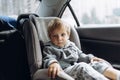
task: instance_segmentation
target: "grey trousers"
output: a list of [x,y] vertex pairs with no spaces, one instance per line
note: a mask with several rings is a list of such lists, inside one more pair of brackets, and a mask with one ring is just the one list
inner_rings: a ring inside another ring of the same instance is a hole
[[[96,63],[89,64],[82,62],[81,63],[77,63],[74,65],[69,67],[64,70],[65,72],[66,73],[74,78],[76,79],[74,80],[110,80],[108,79],[103,75],[102,74],[102,73],[98,72],[97,69],[99,66],[101,66],[99,67],[103,66],[102,70],[108,67],[108,65],[103,63],[104,64],[100,63],[101,64],[97,66]],[[104,72],[100,70],[100,68],[98,69],[102,72]],[[96,69],[92,68],[95,67]]]
[[33,76],[33,80],[110,80],[108,79],[104,76],[102,74],[104,70],[110,66],[108,62],[106,65],[106,62],[96,62],[88,64],[83,62],[80,63],[76,63],[76,64],[65,69],[63,73],[63,71],[59,73],[55,79],[50,79],[52,78],[48,77],[48,72],[47,74],[48,70],[46,69],[41,69],[35,72],[35,74]]
[[57,75],[55,79],[53,79],[49,77],[48,76],[48,69],[41,69],[37,71],[36,71],[34,75],[33,74],[33,79],[31,80],[74,80],[74,78],[73,78],[67,74],[63,71],[62,71]]

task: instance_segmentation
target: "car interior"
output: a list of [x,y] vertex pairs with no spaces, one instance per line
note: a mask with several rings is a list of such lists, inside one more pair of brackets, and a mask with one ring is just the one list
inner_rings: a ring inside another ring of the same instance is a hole
[[[45,42],[49,41],[49,39],[47,35],[47,25],[49,21],[57,17],[58,17],[64,20],[66,20],[62,17],[67,7],[69,9],[72,16],[72,18],[75,22],[76,25],[68,20],[67,21],[71,24],[72,28],[70,38],[71,41],[75,42],[78,48],[82,50],[83,52],[87,54],[91,53],[98,57],[102,58],[110,62],[114,68],[120,70],[120,25],[111,25],[113,24],[107,25],[95,25],[98,27],[94,27],[94,25],[90,25],[88,28],[85,24],[85,27],[82,27],[75,12],[74,11],[74,7],[69,3],[72,3],[72,0],[36,0],[40,2],[39,3],[38,7],[33,10],[36,12],[22,13],[18,14],[16,19],[15,17],[16,23],[16,27],[11,26],[11,23],[7,21],[0,17],[0,64],[1,62],[0,69],[0,80],[50,80],[46,75],[46,74],[42,68],[42,50],[44,46],[43,46]],[[64,80],[69,79],[67,80],[72,80],[72,78],[66,74],[62,73],[62,77],[61,74],[57,76],[61,79]]]

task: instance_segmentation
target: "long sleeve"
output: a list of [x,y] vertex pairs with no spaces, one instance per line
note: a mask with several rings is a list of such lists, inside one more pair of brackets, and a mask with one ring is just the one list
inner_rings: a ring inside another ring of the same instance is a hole
[[49,50],[47,46],[45,49],[44,47],[43,54],[44,58],[43,59],[43,67],[46,68],[52,63],[54,62],[58,62],[56,59],[56,55],[53,55],[50,50],[50,48]]
[[88,55],[83,53],[83,52],[76,47],[74,43],[69,41],[68,44],[67,44],[62,48],[56,46],[50,43],[49,42],[46,46],[45,44],[45,47],[43,51],[43,57],[44,55],[43,62],[43,67],[46,68],[52,63],[55,62],[59,63],[63,69],[64,69],[69,66],[71,66],[75,63],[80,62],[88,62],[86,63],[90,62],[91,58],[94,57],[92,54],[88,54]]
[[91,59],[92,58],[95,56],[91,54],[79,53],[79,57],[78,62],[84,62],[89,63]]
[[78,47],[74,45],[76,44],[73,44],[73,48],[74,46],[77,51],[79,58],[78,57],[78,62],[84,62],[89,63],[92,57],[93,59],[94,55],[92,54],[87,54],[83,53],[80,49],[76,48]]

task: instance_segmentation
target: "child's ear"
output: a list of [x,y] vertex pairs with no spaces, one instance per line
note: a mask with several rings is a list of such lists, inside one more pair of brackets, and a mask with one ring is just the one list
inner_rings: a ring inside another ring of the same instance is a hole
[[69,41],[69,36],[68,39]]
[[68,40],[70,38],[70,34],[68,34]]

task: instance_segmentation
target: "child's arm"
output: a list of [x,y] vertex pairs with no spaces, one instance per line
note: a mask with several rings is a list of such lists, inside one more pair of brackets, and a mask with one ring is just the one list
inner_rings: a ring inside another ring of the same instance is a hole
[[90,54],[86,54],[82,52],[79,52],[78,50],[79,56],[79,60],[77,60],[81,62],[85,62],[89,63],[91,60],[91,59],[95,57],[94,55]]
[[91,58],[91,61],[89,62],[100,61],[106,61],[104,59],[96,57]]

